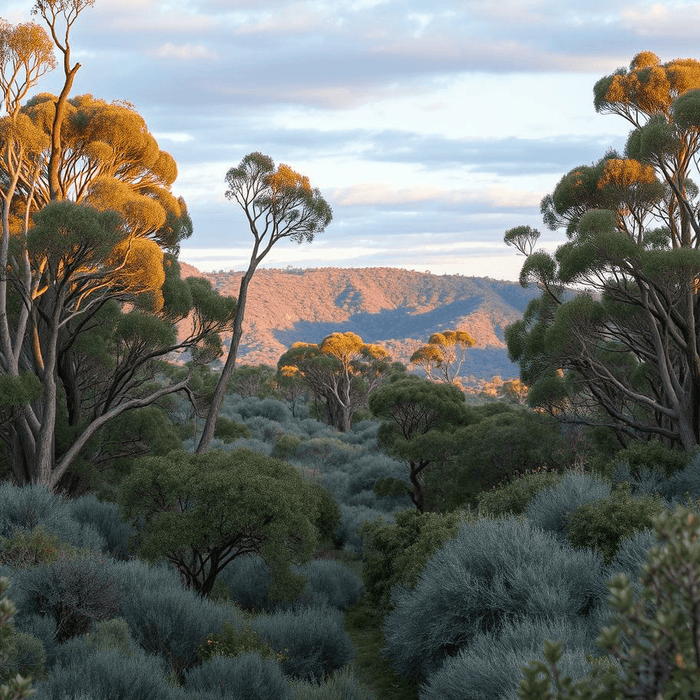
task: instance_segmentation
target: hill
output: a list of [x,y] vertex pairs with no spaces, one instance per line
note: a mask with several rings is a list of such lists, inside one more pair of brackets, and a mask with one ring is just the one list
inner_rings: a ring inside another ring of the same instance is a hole
[[[279,358],[295,341],[318,343],[329,333],[351,331],[361,336],[364,341],[382,344],[394,359],[408,364],[411,354],[435,332],[457,328],[467,330],[476,340],[477,346],[470,350],[462,373],[463,377],[488,378],[498,374],[505,378],[518,376],[518,367],[508,360],[503,333],[506,326],[521,317],[529,300],[538,294],[537,289],[524,289],[514,282],[454,275],[436,275],[392,268],[315,268],[311,269],[259,269],[250,284],[242,344],[239,351],[239,363],[276,365]],[[221,294],[237,296],[242,271],[203,273],[186,263],[181,263],[181,277],[198,276],[208,279]]]

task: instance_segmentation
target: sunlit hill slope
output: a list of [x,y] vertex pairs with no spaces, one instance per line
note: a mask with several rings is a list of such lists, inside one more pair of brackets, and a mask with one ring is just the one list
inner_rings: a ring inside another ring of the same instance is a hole
[[[239,353],[239,363],[276,365],[279,358],[295,341],[317,343],[330,333],[351,331],[361,336],[364,341],[382,344],[395,359],[408,364],[410,355],[436,331],[460,328],[470,332],[478,345],[470,350],[461,374],[465,377],[489,378],[496,374],[505,378],[518,376],[518,367],[508,360],[502,333],[506,326],[521,317],[529,300],[537,294],[537,289],[522,289],[518,283],[489,279],[448,275],[441,276],[392,268],[315,268],[306,270],[294,269],[259,269],[250,285],[244,325],[243,341]],[[196,276],[207,278],[221,294],[237,296],[242,272],[202,273],[186,263],[181,263],[181,277]]]

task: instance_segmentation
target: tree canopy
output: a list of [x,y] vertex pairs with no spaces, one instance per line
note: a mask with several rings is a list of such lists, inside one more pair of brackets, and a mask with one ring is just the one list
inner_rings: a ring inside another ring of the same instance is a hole
[[318,541],[317,520],[322,513],[320,495],[295,466],[244,448],[229,452],[210,451],[205,455],[194,455],[177,450],[163,457],[145,457],[137,461],[132,472],[122,483],[120,506],[125,517],[135,522],[142,517],[143,527],[138,530],[138,553],[146,559],[155,561],[164,557],[176,566],[186,586],[206,597],[211,591],[217,576],[234,558],[251,553],[259,554],[270,567],[272,576],[269,593],[271,598],[290,599],[303,590],[305,577],[292,573],[291,564],[308,563]]
[[523,318],[506,330],[510,358],[520,363],[521,380],[530,387],[528,402],[571,422],[612,427],[623,446],[630,439],[659,439],[689,451],[700,441],[700,361],[698,346],[700,243],[698,215],[697,159],[700,134],[700,62],[688,58],[662,63],[651,51],[636,55],[629,66],[599,80],[594,87],[594,104],[598,113],[620,115],[633,126],[622,155],[610,150],[596,164],[574,167],[541,202],[544,223],[553,230],[564,229],[568,240],[553,255],[534,248],[540,232],[519,226],[505,233],[505,241],[527,255],[520,277],[521,285],[538,284],[543,295],[530,303]]
[[392,366],[387,352],[380,345],[364,343],[360,336],[351,332],[329,334],[320,344],[296,343],[278,360],[278,370],[281,375],[289,377],[299,376],[317,399],[324,402],[328,423],[344,433],[351,428],[354,413],[367,402],[369,394],[386,379]]
[[465,350],[475,345],[475,339],[465,330],[448,330],[442,332],[438,332],[431,335],[427,344],[421,347],[412,354],[410,362],[422,369],[430,381],[440,381],[452,384],[460,385],[459,375],[465,358]]

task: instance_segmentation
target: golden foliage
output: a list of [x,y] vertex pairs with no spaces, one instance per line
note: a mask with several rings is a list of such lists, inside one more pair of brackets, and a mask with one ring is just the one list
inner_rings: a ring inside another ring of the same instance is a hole
[[280,164],[276,172],[269,176],[268,182],[272,190],[275,195],[282,192],[292,190],[300,190],[308,193],[312,192],[309,178],[298,173],[285,164]]
[[154,311],[159,311],[163,305],[162,287],[165,281],[165,274],[163,262],[163,252],[156,242],[142,238],[130,238],[119,243],[113,250],[107,261],[107,265],[116,268],[113,277],[116,284],[135,295],[150,294],[154,297]]
[[631,159],[610,159],[605,162],[602,174],[598,182],[598,187],[601,188],[607,185],[613,185],[620,188],[628,188],[636,184],[650,184],[656,181],[656,175],[653,167]]

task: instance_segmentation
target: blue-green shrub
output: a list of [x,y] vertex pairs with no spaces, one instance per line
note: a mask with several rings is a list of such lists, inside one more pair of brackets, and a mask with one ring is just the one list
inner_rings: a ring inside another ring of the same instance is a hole
[[538,493],[529,504],[525,511],[526,516],[532,524],[555,534],[564,540],[567,535],[567,527],[566,516],[576,510],[579,506],[610,497],[611,489],[609,485],[586,474],[569,473],[557,485]]
[[267,594],[267,589],[271,581],[270,570],[261,557],[254,555],[238,556],[222,570],[217,579],[227,585],[231,592],[231,599],[248,610],[262,611],[269,609],[269,600]]
[[296,679],[290,679],[289,684],[292,691],[292,700],[376,700],[374,695],[360,689],[354,672],[348,665],[331,674],[319,683],[315,682]]
[[500,487],[481,492],[476,495],[477,504],[483,511],[494,517],[510,514],[517,515],[523,514],[530,503],[540,492],[558,485],[565,475],[552,471],[539,471],[534,473],[527,474],[515,479]]
[[90,631],[93,622],[110,618],[117,614],[121,597],[119,582],[109,562],[101,556],[68,556],[62,553],[54,562],[27,569],[19,570],[14,574],[20,594],[18,604],[23,614],[37,614],[49,616],[56,621],[56,638],[59,643]]
[[57,535],[61,540],[79,548],[88,548],[96,552],[103,551],[106,546],[105,540],[92,525],[82,524],[75,520],[67,503],[63,502],[60,497],[54,495],[44,485],[31,485],[16,487],[7,482],[1,482],[0,487],[0,537],[11,537],[15,529],[31,530],[38,525],[42,525],[44,529]]
[[278,662],[272,659],[264,659],[258,654],[246,652],[234,657],[215,656],[187,672],[184,679],[184,688],[191,697],[195,697],[199,700],[291,700],[292,693],[288,683],[281,670]]
[[33,613],[35,614],[19,615],[14,619],[14,623],[17,629],[39,639],[44,647],[46,668],[50,669],[55,663],[59,645],[56,639],[56,622],[53,618]]
[[343,666],[355,656],[355,651],[351,641],[344,628],[344,620],[341,611],[329,609],[309,608],[300,610],[277,612],[259,616],[252,621],[251,628],[258,632],[259,636],[270,644],[275,652],[287,651],[288,657],[282,663],[282,669],[286,675],[307,680],[323,678],[330,672]]
[[580,620],[540,620],[527,618],[506,622],[501,631],[488,631],[479,633],[459,653],[445,660],[443,664],[424,684],[419,693],[420,700],[490,700],[515,697],[522,675],[521,667],[534,658],[539,658],[545,638],[561,640],[565,651],[560,668],[575,680],[587,676],[592,667],[585,659],[586,655],[596,656],[601,653],[591,638],[589,626]]
[[131,525],[119,519],[119,507],[113,503],[99,501],[95,495],[89,494],[80,497],[68,503],[69,511],[74,519],[79,523],[91,526],[105,539],[106,543],[105,551],[115,558],[126,559],[128,555],[128,541],[130,536],[134,531]]
[[102,649],[91,647],[85,640],[77,639],[70,644],[71,658],[54,666],[47,681],[35,684],[37,692],[33,700],[62,700],[77,699],[86,695],[94,700],[166,700],[185,700],[184,692],[171,686],[166,681],[161,664],[156,659],[145,654],[138,654],[131,657],[125,656],[115,649]]
[[197,649],[206,639],[208,634],[219,632],[227,616],[224,608],[198,596],[195,592],[184,590],[179,582],[166,581],[163,586],[148,585],[146,580],[140,588],[134,586],[133,581],[125,582],[124,595],[118,614],[125,619],[135,640],[148,654],[158,654],[167,660],[178,677],[187,669],[198,663]]
[[364,544],[362,538],[356,530],[366,521],[374,522],[378,517],[383,517],[385,521],[391,522],[393,520],[392,516],[385,511],[369,508],[365,506],[349,506],[341,503],[342,522],[336,532],[336,539],[338,543],[343,545],[348,551],[355,552],[362,552]]
[[283,403],[274,399],[267,398],[261,399],[251,396],[232,403],[233,410],[239,414],[249,426],[247,419],[254,417],[263,417],[278,423],[284,423],[292,420],[292,415],[290,409]]
[[461,526],[456,537],[450,540],[429,560],[415,588],[410,591],[397,586],[392,591],[392,601],[396,607],[383,623],[386,645],[382,652],[391,662],[398,673],[408,679],[426,678],[437,671],[447,658],[469,646],[475,634],[497,629],[508,619],[530,617],[567,620],[590,615],[609,594],[601,575],[603,566],[600,554],[589,550],[575,550],[552,533],[535,526],[523,518],[511,517],[500,522],[481,518]]

